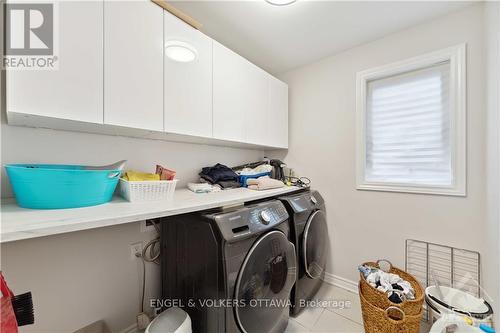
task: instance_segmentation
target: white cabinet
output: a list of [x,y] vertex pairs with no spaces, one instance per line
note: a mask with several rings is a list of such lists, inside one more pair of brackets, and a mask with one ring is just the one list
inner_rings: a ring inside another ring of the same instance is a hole
[[240,56],[214,41],[213,60],[214,65],[213,72],[213,136],[218,139],[238,141],[253,144],[271,147],[282,148],[288,148],[288,86]]
[[288,85],[277,79],[271,76],[269,76],[268,118],[268,130],[267,145],[279,148],[288,148]]
[[[59,1],[57,17],[59,23],[56,36],[56,47],[58,58],[58,70],[7,71],[7,116],[9,124],[118,135],[147,137],[160,139],[251,147],[286,148],[288,144],[288,86],[239,55],[195,29],[148,0],[134,1]],[[196,52],[195,60],[188,62],[176,61],[167,56],[164,43],[188,46]]]
[[197,57],[191,62],[179,62],[164,55],[164,128],[166,132],[204,137],[212,137],[212,40],[204,34],[188,25],[165,10],[164,15],[164,37],[165,43],[186,43],[196,51]]
[[246,122],[253,122],[258,126],[259,120],[258,115],[263,113],[267,106],[267,85],[266,78],[262,70],[252,64],[242,57],[218,43],[214,41],[213,48],[213,137],[219,139],[246,142],[248,136],[255,138],[254,134],[250,132],[250,127],[247,128]]
[[287,85],[264,71],[254,71],[254,79],[251,86],[256,97],[261,103],[255,105],[255,108],[245,115],[245,131],[246,135],[245,142],[269,147],[284,148],[288,148],[288,87]]
[[58,5],[58,38],[55,42],[59,45],[58,64],[58,70],[8,70],[7,75],[7,111],[11,112],[86,122],[97,123],[103,123],[103,1],[60,1]]
[[163,9],[150,1],[142,1],[105,1],[104,32],[104,83],[104,123],[132,128],[159,131],[163,131]]

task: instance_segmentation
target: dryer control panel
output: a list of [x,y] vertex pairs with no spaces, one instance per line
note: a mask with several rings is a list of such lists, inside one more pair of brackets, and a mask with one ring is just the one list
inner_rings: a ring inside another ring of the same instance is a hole
[[228,241],[234,241],[251,236],[256,233],[260,233],[288,220],[289,216],[284,206],[280,201],[274,200],[245,207],[231,211],[218,213],[206,217],[216,220],[215,221],[223,237]]
[[312,191],[308,192],[302,193],[295,195],[279,198],[287,201],[295,213],[301,213],[307,211],[311,211],[315,209],[321,209],[324,205],[324,200],[320,194],[316,191]]

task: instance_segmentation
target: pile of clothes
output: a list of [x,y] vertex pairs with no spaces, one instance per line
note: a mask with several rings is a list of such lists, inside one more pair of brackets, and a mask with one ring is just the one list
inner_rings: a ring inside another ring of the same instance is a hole
[[263,162],[263,164],[261,164],[255,167],[245,167],[240,170],[236,170],[236,172],[240,175],[255,175],[267,173],[271,173],[271,172],[273,168],[272,166]]
[[218,163],[214,166],[202,168],[201,172],[199,173],[201,184],[193,183],[188,184],[188,188],[195,193],[204,193],[217,191],[221,189],[228,189],[241,187],[240,176],[253,176],[259,178],[250,178],[245,181],[249,189],[258,190],[264,190],[278,188],[285,186],[283,182],[279,180],[273,179],[268,176],[272,170],[272,166],[264,162],[259,162],[251,165],[247,165],[236,168],[236,171],[223,164]]
[[402,303],[405,299],[411,300],[415,299],[415,291],[409,282],[401,278],[399,275],[386,272],[376,267],[372,267],[367,265],[358,266],[358,269],[363,275],[368,283],[374,288],[387,294],[390,301],[396,304]]
[[282,181],[269,177],[273,169],[271,165],[266,162],[259,162],[259,164],[255,163],[241,167],[236,167],[236,173],[242,176],[249,176],[245,181],[248,189],[257,190],[265,190],[284,187],[285,185]]
[[213,185],[219,185],[222,189],[235,188],[240,187],[239,176],[230,168],[222,164],[218,163],[211,167],[204,167],[199,174],[202,182],[207,182]]

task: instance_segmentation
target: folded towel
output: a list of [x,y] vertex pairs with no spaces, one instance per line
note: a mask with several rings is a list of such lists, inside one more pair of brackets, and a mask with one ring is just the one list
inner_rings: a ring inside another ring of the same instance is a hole
[[188,183],[188,188],[192,191],[196,193],[205,193],[212,192],[213,190],[213,186],[207,183]]
[[138,172],[130,170],[126,171],[122,178],[129,181],[159,181],[160,179],[160,175],[156,174]]
[[248,188],[254,190],[265,190],[269,189],[280,188],[285,186],[283,182],[279,180],[273,179],[268,176],[264,176],[256,179],[248,179],[247,182]]

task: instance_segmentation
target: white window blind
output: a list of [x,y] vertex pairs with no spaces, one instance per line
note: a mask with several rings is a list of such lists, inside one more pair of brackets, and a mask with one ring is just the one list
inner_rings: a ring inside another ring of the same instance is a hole
[[448,61],[433,66],[384,78],[376,79],[367,82],[366,94],[365,173],[365,180],[374,183],[381,182],[388,183],[447,187],[453,184],[452,154],[450,129],[451,125],[450,118],[450,62]]

